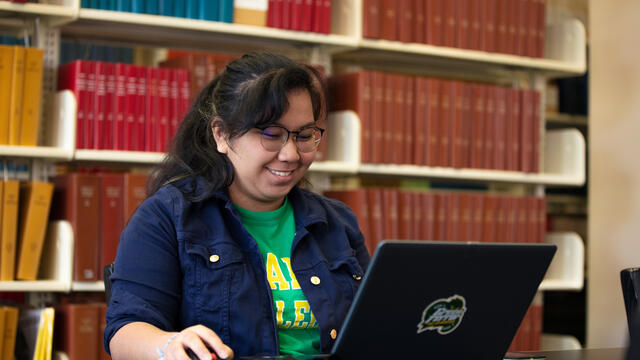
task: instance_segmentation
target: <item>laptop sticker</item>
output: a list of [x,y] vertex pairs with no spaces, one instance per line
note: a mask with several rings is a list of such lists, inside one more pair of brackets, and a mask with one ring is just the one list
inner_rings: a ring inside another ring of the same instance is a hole
[[419,334],[428,330],[436,330],[439,334],[444,335],[451,333],[459,326],[467,309],[465,298],[456,294],[448,298],[437,299],[427,306],[427,307],[423,312],[421,320],[417,326],[418,328],[417,333]]

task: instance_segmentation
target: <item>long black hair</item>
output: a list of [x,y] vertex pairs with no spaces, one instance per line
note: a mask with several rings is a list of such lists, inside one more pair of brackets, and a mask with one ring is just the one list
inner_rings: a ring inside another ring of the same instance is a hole
[[[287,110],[289,106],[287,95],[294,90],[306,90],[309,94],[313,109],[314,120],[318,122],[326,117],[326,91],[321,75],[311,66],[300,64],[282,55],[266,52],[256,52],[246,54],[227,65],[226,69],[203,88],[184,119],[172,141],[170,150],[162,163],[152,170],[147,187],[148,196],[154,193],[166,183],[184,179],[191,182],[191,186],[179,187],[187,200],[200,201],[206,198],[213,192],[230,185],[234,178],[233,165],[225,154],[219,153],[212,132],[212,121],[216,120],[230,139],[239,137],[256,127],[263,127],[277,122]],[[200,186],[196,194],[196,179],[201,179],[204,184],[204,189]]]

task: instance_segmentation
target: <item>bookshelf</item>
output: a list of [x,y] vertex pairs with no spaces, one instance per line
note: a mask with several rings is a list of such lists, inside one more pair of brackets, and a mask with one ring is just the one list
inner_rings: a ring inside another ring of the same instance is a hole
[[51,1],[51,4],[45,3],[16,3],[5,1],[0,1],[0,18],[8,18],[13,21],[5,22],[6,19],[1,20],[3,24],[18,26],[26,20],[32,20],[36,18],[42,19],[47,25],[54,26],[58,26],[74,20],[77,16],[78,11],[80,4],[80,0],[60,0],[58,1]]

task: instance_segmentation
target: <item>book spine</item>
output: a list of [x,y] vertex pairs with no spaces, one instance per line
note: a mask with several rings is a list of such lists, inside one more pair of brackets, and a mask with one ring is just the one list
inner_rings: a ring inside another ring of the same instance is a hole
[[38,133],[40,117],[40,102],[42,90],[43,64],[43,50],[34,48],[25,48],[25,54],[24,77],[24,90],[22,107],[23,111],[20,129],[20,137],[19,144],[25,146],[36,146],[38,141]]

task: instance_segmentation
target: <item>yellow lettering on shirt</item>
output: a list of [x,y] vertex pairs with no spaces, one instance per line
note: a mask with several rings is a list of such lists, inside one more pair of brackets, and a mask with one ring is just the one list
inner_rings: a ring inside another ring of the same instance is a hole
[[312,311],[311,314],[311,320],[309,326],[309,328],[317,328],[318,326],[315,316]]
[[279,328],[283,328],[287,329],[287,328],[291,327],[291,322],[289,321],[284,322],[283,317],[284,308],[285,306],[284,301],[280,300],[276,301],[276,309],[277,307],[276,315],[277,325]]
[[300,286],[291,267],[290,258],[282,258],[281,260],[285,263],[289,272],[291,280],[291,289],[295,290],[300,289]]
[[289,290],[290,288],[288,281],[285,279],[277,260],[276,256],[272,253],[267,253],[267,275],[268,281],[272,290],[275,290],[279,288],[279,290]]
[[302,329],[307,328],[309,323],[304,321],[305,315],[310,312],[310,307],[308,301],[294,301],[295,307],[295,320],[293,324],[293,328]]

